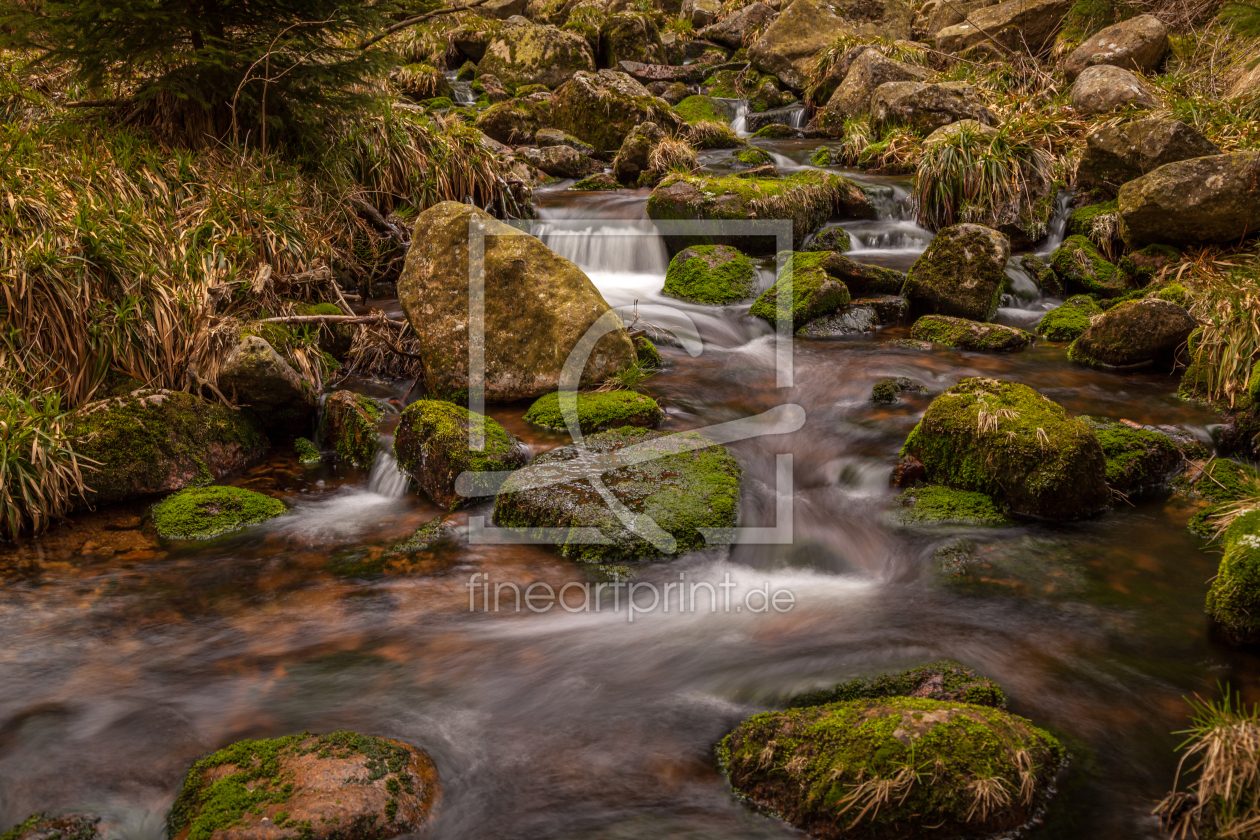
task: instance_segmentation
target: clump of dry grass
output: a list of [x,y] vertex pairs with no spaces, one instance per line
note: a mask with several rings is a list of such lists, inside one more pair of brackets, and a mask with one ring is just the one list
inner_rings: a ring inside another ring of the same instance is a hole
[[649,170],[657,180],[670,173],[690,174],[696,171],[698,166],[695,150],[685,139],[674,137],[666,137],[653,146],[649,154],[648,163]]
[[1188,341],[1193,363],[1186,373],[1183,391],[1233,407],[1255,387],[1256,365],[1260,358],[1260,267],[1247,255],[1224,257],[1218,249],[1205,249],[1197,253],[1189,253],[1173,274],[1177,281],[1186,281],[1192,290],[1189,311],[1200,324]]
[[23,530],[39,532],[45,529],[51,520],[64,516],[86,492],[83,469],[91,469],[91,463],[77,457],[65,432],[66,416],[60,395],[53,392],[24,397],[8,390],[0,392],[0,532],[15,540]]
[[688,141],[694,149],[733,148],[744,144],[727,124],[715,121],[700,121],[688,126]]

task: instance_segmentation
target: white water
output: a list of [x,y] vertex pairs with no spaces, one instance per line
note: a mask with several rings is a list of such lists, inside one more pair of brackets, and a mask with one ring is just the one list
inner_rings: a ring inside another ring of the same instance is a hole
[[339,488],[328,495],[296,502],[290,513],[269,523],[269,527],[286,536],[307,544],[332,545],[354,541],[369,535],[383,523],[391,521],[409,506],[409,478],[400,472],[392,453],[392,438],[381,439],[366,487],[351,486]]
[[534,227],[533,232],[551,250],[575,263],[587,274],[614,272],[619,274],[664,276],[669,260],[665,246],[654,225],[649,220],[567,218],[548,214],[542,223]]

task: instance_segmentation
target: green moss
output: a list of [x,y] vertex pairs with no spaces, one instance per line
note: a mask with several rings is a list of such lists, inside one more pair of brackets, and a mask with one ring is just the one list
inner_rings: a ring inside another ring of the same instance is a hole
[[832,226],[821,231],[810,240],[801,250],[809,252],[816,251],[828,251],[842,253],[852,250],[852,241],[848,232],[839,226]]
[[[513,437],[491,418],[472,413],[462,406],[435,400],[419,400],[403,410],[395,437],[394,450],[400,469],[412,475],[434,501],[453,510],[468,500],[454,492],[456,479],[464,472],[494,472],[514,469],[524,463],[524,456]],[[480,425],[484,443],[482,449],[474,450],[469,447],[469,429]]]
[[1255,482],[1260,482],[1260,473],[1253,467],[1227,459],[1215,458],[1200,468],[1194,468],[1171,482],[1171,486],[1178,491],[1205,499],[1216,504],[1237,501],[1253,494],[1249,485]]
[[170,539],[207,539],[244,528],[282,514],[287,510],[286,504],[278,499],[238,487],[210,486],[179,491],[153,506],[152,515],[154,526],[161,536]]
[[981,324],[967,319],[936,315],[924,315],[916,321],[912,328],[911,337],[916,340],[929,341],[936,344],[968,350],[986,352],[1001,352],[1021,349],[1031,342],[1032,336],[1021,330],[996,324]]
[[735,70],[719,70],[702,82],[702,88],[706,90],[708,95],[712,97],[726,99],[743,99],[754,95],[762,82],[762,78],[755,73],[742,73]]
[[773,164],[773,159],[770,154],[761,149],[753,147],[747,147],[737,152],[733,157],[734,160],[742,164],[754,167]]
[[569,188],[573,190],[584,191],[597,191],[616,190],[621,187],[612,176],[606,173],[596,173],[579,180]]
[[1056,342],[1068,342],[1073,341],[1087,330],[1093,316],[1101,314],[1102,310],[1093,298],[1087,295],[1078,295],[1067,299],[1063,304],[1045,314],[1034,328],[1036,333]]
[[1068,292],[1094,294],[1108,298],[1120,295],[1129,290],[1128,282],[1115,266],[1102,257],[1092,242],[1083,236],[1076,235],[1067,237],[1052,256],[1051,264],[1056,274],[1064,283]]
[[656,346],[645,335],[634,339],[638,363],[641,369],[660,369],[664,367],[664,361]]
[[978,321],[990,321],[996,313],[1007,278],[998,243],[993,232],[986,228],[973,225],[948,228],[938,233],[907,274],[904,293],[912,302],[912,308],[919,312],[967,318]]
[[892,404],[896,402],[902,392],[926,392],[926,387],[910,378],[906,377],[880,379],[873,387],[871,401],[877,404]]
[[[942,838],[1004,833],[1021,825],[1034,814],[1064,758],[1064,750],[1054,737],[1024,720],[992,707],[895,696],[762,713],[746,720],[718,745],[718,759],[735,789],[803,831],[818,836],[831,836],[838,812],[857,796],[858,806],[848,809],[845,836],[882,840],[907,837]],[[1027,798],[1010,795],[1005,806],[978,817],[974,782],[984,779],[1008,792],[1029,791]],[[869,785],[902,781],[890,794],[879,798]],[[880,802],[857,818],[865,801]],[[871,799],[860,798],[863,789]]]
[[28,833],[38,840],[100,840],[101,834],[98,828],[100,817],[78,814],[55,816],[44,813],[35,813],[6,832],[0,834],[0,840],[17,840]]
[[905,524],[934,523],[957,523],[979,525],[1003,525],[1011,523],[990,497],[982,493],[955,489],[936,485],[908,489],[896,500],[903,508],[897,515],[898,520]]
[[902,450],[902,457],[912,456],[922,463],[926,482],[988,494],[1001,506],[1019,515],[1053,520],[1078,518],[1098,513],[1111,502],[1105,482],[1105,458],[1094,431],[1082,421],[1069,417],[1060,406],[1028,387],[1016,383],[985,378],[968,378],[946,391],[932,402],[919,425],[911,432]]
[[544,84],[527,84],[516,88],[514,95],[517,97],[524,97],[536,93],[548,93],[549,89]]
[[1081,207],[1074,210],[1068,218],[1067,231],[1069,235],[1077,235],[1089,238],[1096,219],[1101,216],[1118,213],[1118,200],[1112,200],[1108,202]]
[[[1187,288],[1179,283],[1171,283],[1153,292],[1153,296],[1159,299],[1168,301],[1184,308],[1188,308],[1191,302],[1190,293]],[[1251,381],[1255,382],[1255,378]]]
[[[850,302],[850,294],[845,284],[829,276],[821,265],[829,252],[794,252],[787,256],[787,261],[774,285],[759,296],[750,309],[750,314],[776,324],[780,314],[791,318],[794,330],[815,319],[830,314]],[[791,297],[783,293],[791,282]]]
[[340,459],[361,468],[371,466],[375,459],[380,437],[377,427],[385,413],[372,398],[349,391],[339,391],[329,396],[325,402],[325,412],[321,427],[321,437],[335,449]]
[[425,100],[421,103],[424,108],[431,110],[445,110],[451,108],[454,104],[450,98],[446,97],[436,97]]
[[457,81],[472,81],[476,75],[476,65],[470,61],[466,61],[458,70],[455,77]]
[[294,446],[299,462],[305,465],[317,464],[322,462],[322,456],[317,446],[311,441],[305,438],[300,437],[295,439]]
[[886,674],[871,678],[861,678],[838,684],[832,688],[814,691],[795,696],[786,704],[786,708],[805,708],[833,703],[901,697],[918,697],[945,702],[960,702],[1002,709],[1006,708],[1006,698],[1000,686],[957,662],[943,660],[926,666],[892,674]]
[[[502,527],[519,529],[526,535],[544,536],[537,528],[583,527],[596,529],[607,544],[584,542],[576,535],[558,545],[560,555],[588,563],[606,564],[692,551],[707,546],[701,528],[732,529],[738,520],[740,466],[724,447],[716,446],[694,432],[666,435],[644,429],[626,427],[586,437],[584,449],[570,445],[541,454],[530,466],[515,473],[502,488],[495,507],[494,523]],[[632,447],[635,461],[600,473],[600,480],[629,511],[638,530],[646,527],[649,520],[675,540],[672,553],[628,530],[589,483],[580,465],[590,460],[590,453],[608,455]],[[566,477],[543,488],[523,486],[540,475]]]
[[717,122],[725,125],[728,121],[724,110],[707,96],[694,95],[688,97],[675,105],[674,109],[687,124],[692,125],[701,122]]
[[1122,257],[1118,265],[1119,270],[1134,286],[1145,286],[1166,267],[1177,264],[1182,258],[1181,251],[1170,245],[1152,244]]
[[1081,417],[1095,430],[1106,459],[1106,481],[1111,488],[1131,497],[1141,492],[1162,486],[1165,479],[1182,461],[1181,452],[1171,439],[1160,433],[1143,429],[1135,429],[1120,423],[1087,417]]
[[1020,261],[1021,265],[1041,290],[1046,294],[1057,297],[1063,296],[1064,292],[1062,283],[1050,265],[1039,257],[1030,254],[1022,256]]
[[762,127],[753,133],[752,137],[764,139],[786,139],[794,137],[798,134],[797,130],[783,124],[774,123]]
[[[664,416],[655,400],[648,396],[630,391],[613,391],[577,395],[576,412],[580,430],[584,433],[591,433],[623,426],[635,426],[650,427],[657,425]],[[560,431],[566,430],[567,426],[562,415],[558,393],[552,392],[537,399],[523,417],[526,421],[542,427]]]
[[753,262],[735,248],[728,246],[701,245],[684,249],[672,259],[668,268],[663,293],[670,296],[708,304],[725,305],[750,298],[754,294],[756,271]]
[[1222,626],[1234,641],[1248,643],[1260,641],[1260,511],[1253,511],[1235,518],[1223,535],[1224,555],[1207,597],[1206,608],[1209,615]]

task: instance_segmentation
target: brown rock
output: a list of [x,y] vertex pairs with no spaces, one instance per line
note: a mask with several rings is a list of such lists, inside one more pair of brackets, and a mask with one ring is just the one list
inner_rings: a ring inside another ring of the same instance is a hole
[[965,21],[938,31],[935,36],[937,48],[944,51],[958,53],[991,41],[1009,50],[1022,53],[1028,50],[1038,53],[1053,40],[1065,15],[1072,4],[1072,0],[1007,0],[1001,3],[969,13]]
[[1161,105],[1160,101],[1145,83],[1131,72],[1120,67],[1100,64],[1084,69],[1077,78],[1071,90],[1071,104],[1074,109],[1085,114],[1108,113],[1125,107],[1156,108]]
[[892,82],[924,81],[929,74],[926,69],[888,58],[878,51],[869,50],[862,53],[855,59],[844,80],[829,100],[825,110],[830,118],[856,117],[867,113],[870,108],[872,95],[879,86]]
[[1124,184],[1166,164],[1188,159],[1220,154],[1220,150],[1195,129],[1178,120],[1164,117],[1149,117],[1103,128],[1086,137],[1086,149],[1077,168],[1077,186],[1088,189],[1099,189],[1113,194]]
[[1064,60],[1063,68],[1067,81],[1073,81],[1088,67],[1100,65],[1112,65],[1140,73],[1148,73],[1157,69],[1164,59],[1170,46],[1167,29],[1155,16],[1147,14],[1127,20],[1106,28],[1086,40]]

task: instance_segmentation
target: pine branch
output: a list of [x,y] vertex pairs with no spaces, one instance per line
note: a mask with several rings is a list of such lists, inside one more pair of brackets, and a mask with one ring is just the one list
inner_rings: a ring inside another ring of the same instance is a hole
[[361,50],[365,50],[387,37],[399,31],[419,24],[436,17],[457,12],[470,10],[480,6],[490,0],[475,0],[460,7],[448,6],[419,15],[390,26],[380,33],[361,42],[357,47]]

